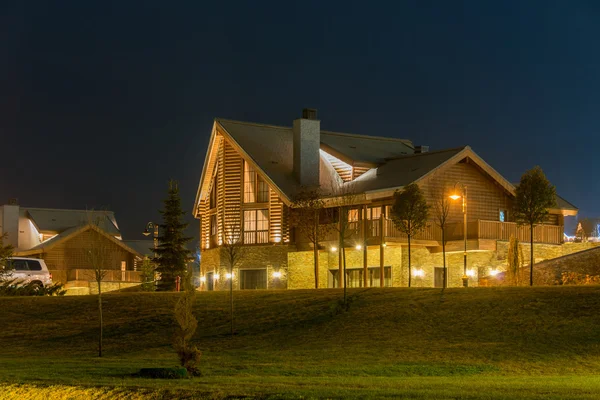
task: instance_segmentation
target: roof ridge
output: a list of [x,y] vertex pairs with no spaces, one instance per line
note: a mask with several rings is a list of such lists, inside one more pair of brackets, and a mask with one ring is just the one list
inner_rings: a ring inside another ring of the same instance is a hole
[[74,212],[72,211],[83,212],[99,212],[110,213],[114,213],[114,211],[106,210],[97,210],[91,209],[93,210],[81,209],[60,209],[50,208],[30,207],[21,207],[22,209],[31,210],[38,210],[53,211]]
[[362,138],[380,140],[385,140],[402,142],[406,144],[405,142],[410,142],[411,146],[413,144],[412,140],[408,139],[404,139],[382,136],[376,136],[360,134],[340,132],[331,131],[325,130],[321,130],[321,133],[343,136],[348,136]]
[[[320,130],[320,134],[325,134],[342,136],[346,136],[362,138],[376,140],[385,140],[401,142],[405,144],[409,142],[412,147],[414,147],[412,140],[408,139],[404,139],[382,136],[377,136],[361,134],[350,133],[333,131],[327,130]],[[234,120],[222,118],[215,118],[215,121],[222,122],[227,122],[246,125],[282,129],[294,129],[290,126],[286,126],[269,124],[253,122]]]
[[448,149],[444,149],[432,151],[421,153],[409,154],[402,156],[387,158],[386,157],[385,162],[399,159],[403,159],[407,158],[424,156],[446,152],[450,152],[459,150],[461,151],[466,149],[470,147],[467,145]]

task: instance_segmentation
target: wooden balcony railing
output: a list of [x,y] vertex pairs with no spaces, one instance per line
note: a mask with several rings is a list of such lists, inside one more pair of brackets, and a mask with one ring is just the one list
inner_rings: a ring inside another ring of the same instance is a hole
[[[512,235],[522,242],[529,242],[530,238],[529,234],[530,230],[528,226],[520,226],[513,222],[488,221],[484,220],[467,221],[467,239],[476,239],[509,240]],[[563,240],[563,227],[556,225],[542,225],[534,227],[534,243],[560,244]],[[432,221],[428,221],[427,226],[412,239],[416,240],[441,242],[442,235],[441,228]],[[383,219],[383,234],[386,239],[406,240],[407,236],[398,229],[391,219]],[[447,223],[445,231],[445,237],[447,241],[463,240],[463,222]],[[363,234],[361,221],[349,223],[345,240],[352,242],[362,239]],[[367,220],[366,235],[367,239],[375,239],[380,238],[381,220]],[[338,240],[338,232],[331,229],[326,238],[322,238],[322,242]]]
[[[107,270],[105,276],[103,277],[103,281],[122,282],[141,282],[141,271],[135,271]],[[70,269],[67,274],[68,280],[71,281],[76,280],[80,280],[95,281],[95,275],[93,269]]]

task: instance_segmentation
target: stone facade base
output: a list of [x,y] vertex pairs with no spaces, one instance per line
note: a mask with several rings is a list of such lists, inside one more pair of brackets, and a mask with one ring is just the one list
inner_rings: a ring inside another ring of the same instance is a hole
[[[314,251],[297,251],[294,246],[282,245],[244,246],[233,270],[233,290],[246,288],[240,277],[244,270],[263,270],[260,276],[266,281],[259,286],[263,289],[306,289],[315,288]],[[441,287],[443,282],[444,260],[443,253],[426,247],[411,246],[411,287]],[[493,276],[507,269],[508,242],[496,241],[495,249],[483,250],[470,250],[467,254],[467,272],[469,286],[478,286],[481,278]],[[201,285],[201,290],[229,290],[230,281],[227,277],[230,267],[223,249],[217,248],[203,251],[201,265],[201,275],[204,279]],[[408,249],[406,245],[389,244],[383,248],[384,282],[386,286],[401,287],[408,287]],[[319,288],[338,287],[340,272],[340,250],[319,250]],[[364,249],[347,248],[345,253],[348,287],[364,287],[364,276],[365,253]],[[590,243],[567,243],[562,245],[534,244],[534,254],[536,262],[554,258],[591,248],[596,244]],[[448,251],[445,262],[448,279],[448,287],[463,287],[464,263],[464,251]],[[380,286],[380,246],[371,246],[366,249],[367,286]],[[529,243],[520,243],[525,263],[529,263]]]

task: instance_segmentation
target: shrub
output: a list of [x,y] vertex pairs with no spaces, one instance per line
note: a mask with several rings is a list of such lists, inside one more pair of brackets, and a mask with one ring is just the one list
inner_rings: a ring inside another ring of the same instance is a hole
[[594,275],[584,274],[573,272],[563,272],[561,275],[561,279],[559,284],[566,285],[581,285],[596,284],[600,284],[600,275]]
[[22,284],[22,281],[16,280],[12,280],[10,281],[5,281],[0,284],[0,296],[63,296],[66,292],[61,283],[54,283],[51,285],[40,287],[39,285],[31,283]]

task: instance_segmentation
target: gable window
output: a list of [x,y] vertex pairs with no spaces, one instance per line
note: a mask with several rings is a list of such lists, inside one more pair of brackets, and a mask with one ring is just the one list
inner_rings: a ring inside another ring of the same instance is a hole
[[500,209],[499,212],[499,221],[502,222],[507,222],[508,219],[507,210],[503,209]]
[[217,185],[213,184],[211,189],[210,196],[210,202],[209,206],[211,210],[212,209],[216,207],[217,199],[216,186]]
[[216,236],[217,234],[217,216],[216,214],[212,214],[210,218],[210,228],[211,236]]
[[269,198],[269,189],[268,185],[257,173],[253,166],[246,162],[244,162],[244,185],[243,187],[244,203],[259,203],[268,202]]
[[244,210],[244,243],[247,244],[268,243],[269,236],[268,232],[269,226],[268,213],[268,209],[258,209],[254,210]]

